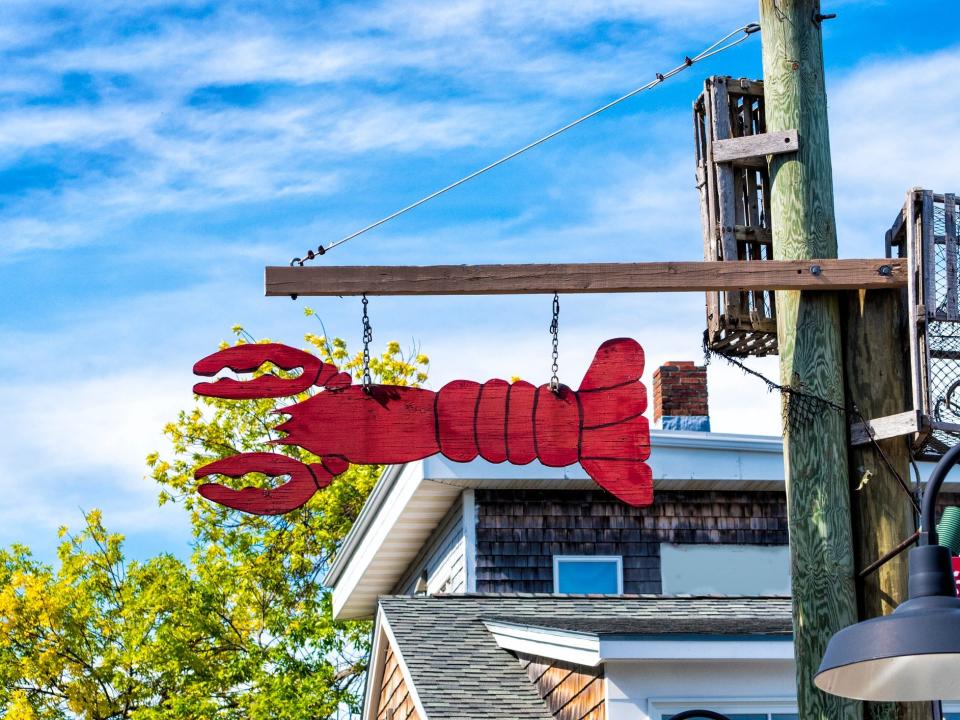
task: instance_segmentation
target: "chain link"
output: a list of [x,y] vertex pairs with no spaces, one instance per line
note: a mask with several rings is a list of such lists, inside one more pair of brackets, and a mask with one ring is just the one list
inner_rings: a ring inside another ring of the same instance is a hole
[[558,374],[558,359],[559,355],[558,350],[558,327],[560,306],[558,293],[554,293],[552,312],[553,312],[552,321],[549,330],[552,335],[552,376],[550,380],[550,388],[552,392],[559,393],[560,385]]
[[365,393],[370,394],[372,386],[372,379],[370,369],[370,355],[369,346],[373,338],[371,325],[368,314],[368,306],[369,302],[365,293],[362,296],[362,303],[363,311],[362,315],[363,335],[363,364],[362,387]]

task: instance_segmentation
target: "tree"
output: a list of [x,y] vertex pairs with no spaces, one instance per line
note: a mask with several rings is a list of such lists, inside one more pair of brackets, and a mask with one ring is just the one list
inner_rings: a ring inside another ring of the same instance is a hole
[[[368,648],[369,622],[333,622],[329,590],[321,585],[322,576],[378,477],[380,467],[353,466],[299,510],[278,518],[243,515],[207,502],[197,495],[193,471],[205,463],[240,452],[265,449],[264,443],[275,437],[269,412],[290,399],[231,401],[199,397],[196,405],[164,428],[173,445],[172,457],[148,456],[149,476],[161,486],[160,503],[178,502],[190,515],[194,541],[188,562],[163,554],[138,563],[125,560],[121,536],[107,532],[97,511],[86,514],[86,528],[74,535],[63,529],[57,570],[35,560],[25,546],[0,551],[0,710],[5,718],[42,719],[80,717],[86,720],[191,718],[296,720],[329,717],[356,709]],[[385,352],[369,363],[376,383],[417,385],[425,380],[428,358],[416,352],[405,358],[398,343],[389,343]],[[361,355],[350,357],[344,342],[308,333],[306,343],[322,359],[358,376],[362,370]],[[302,461],[316,460],[297,447],[282,450]],[[239,343],[254,341],[240,326],[235,328]],[[267,479],[248,476],[236,482],[239,486]],[[283,371],[266,364],[257,373]]]

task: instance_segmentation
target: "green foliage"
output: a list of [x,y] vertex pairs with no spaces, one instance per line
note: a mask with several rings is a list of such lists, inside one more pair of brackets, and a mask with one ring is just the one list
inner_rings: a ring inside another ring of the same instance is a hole
[[[22,545],[0,551],[0,716],[19,720],[72,718],[145,720],[214,718],[226,720],[301,720],[330,717],[356,707],[368,648],[369,623],[332,621],[330,592],[321,585],[322,576],[378,477],[380,467],[353,466],[299,510],[276,519],[246,515],[206,502],[195,491],[194,469],[211,461],[240,452],[274,449],[271,411],[292,401],[288,398],[233,401],[197,397],[197,404],[164,428],[173,448],[169,458],[155,452],[148,457],[149,476],[161,486],[160,503],[178,503],[189,513],[195,542],[188,562],[164,554],[139,562],[125,560],[121,536],[107,532],[97,511],[86,514],[86,527],[75,536],[62,529],[58,569],[37,562]],[[375,383],[417,385],[425,380],[428,358],[416,352],[406,359],[397,343],[389,343],[384,354],[370,360]],[[310,334],[305,338],[311,352],[358,377],[363,372],[361,355],[350,356],[343,340]],[[296,447],[282,451],[307,462],[313,458]],[[268,481],[252,475],[234,481],[238,486]],[[241,327],[234,327],[239,343],[254,341]],[[266,364],[257,373],[283,371]]]

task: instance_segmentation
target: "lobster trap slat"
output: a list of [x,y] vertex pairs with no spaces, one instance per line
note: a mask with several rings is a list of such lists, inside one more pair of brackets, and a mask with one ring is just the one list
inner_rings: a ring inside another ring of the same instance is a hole
[[905,204],[887,235],[888,256],[906,258],[908,263],[907,318],[911,368],[911,387],[915,409],[920,413],[921,427],[914,437],[914,451],[918,457],[937,458],[960,440],[960,299],[958,295],[960,283],[956,226],[957,207],[954,193],[939,194],[929,190],[915,188],[908,192]]
[[[765,155],[772,152],[789,152],[797,149],[796,131],[778,134],[776,138],[766,133],[762,82],[711,76],[705,82],[704,90],[693,105],[696,152],[696,175],[700,201],[705,260],[734,260],[763,261],[773,259],[769,209],[770,195],[768,166]],[[735,356],[776,354],[777,350],[775,297],[771,290],[711,291],[706,294],[707,344],[711,349]],[[738,138],[736,153],[722,152],[723,161],[717,159],[715,150],[729,146],[731,140]]]

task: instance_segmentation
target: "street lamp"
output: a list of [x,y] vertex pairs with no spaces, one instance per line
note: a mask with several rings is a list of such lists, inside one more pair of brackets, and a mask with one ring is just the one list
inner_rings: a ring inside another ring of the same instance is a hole
[[957,597],[949,549],[939,545],[935,520],[936,499],[940,488],[951,468],[960,461],[960,445],[956,445],[945,454],[935,467],[923,497],[919,546],[909,552],[909,598],[889,615],[864,621],[848,627],[835,634],[829,643],[813,683],[821,690],[844,697],[874,701],[960,700],[960,601]]

